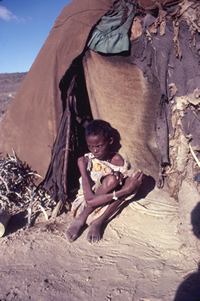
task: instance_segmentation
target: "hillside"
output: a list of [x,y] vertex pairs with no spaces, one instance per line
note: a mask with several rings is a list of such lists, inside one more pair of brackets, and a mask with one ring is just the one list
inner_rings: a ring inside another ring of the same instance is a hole
[[3,116],[14,98],[26,75],[28,73],[26,72],[22,73],[1,73],[0,76],[0,121]]

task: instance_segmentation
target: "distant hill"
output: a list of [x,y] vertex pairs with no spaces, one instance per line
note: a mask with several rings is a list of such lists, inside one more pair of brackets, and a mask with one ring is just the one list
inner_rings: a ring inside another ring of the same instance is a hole
[[27,73],[28,72],[24,72],[22,73],[1,73],[0,76],[0,121],[5,113],[15,96],[25,77]]

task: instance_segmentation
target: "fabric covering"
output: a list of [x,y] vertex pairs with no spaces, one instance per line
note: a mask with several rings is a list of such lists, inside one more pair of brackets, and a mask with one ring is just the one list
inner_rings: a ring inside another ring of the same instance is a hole
[[94,119],[103,119],[111,123],[112,126],[118,130],[121,138],[121,147],[119,151],[122,156],[129,161],[132,167],[141,169],[147,174],[152,176],[156,179],[158,176],[159,154],[156,143],[155,129],[157,108],[160,97],[159,85],[156,79],[153,84],[149,83],[147,78],[144,78],[142,72],[137,66],[132,64],[133,54],[138,44],[138,40],[131,42],[131,55],[127,56],[103,56],[88,49],[83,58],[83,63],[87,89],[90,101],[92,113]]
[[[193,2],[185,1],[182,5],[173,7],[173,9],[160,10],[160,13],[157,19],[148,13],[143,21],[143,33],[140,38],[138,48],[135,53],[136,58],[132,61],[139,66],[143,71],[151,83],[154,76],[158,78],[160,83],[160,88],[161,98],[158,111],[156,131],[157,131],[157,142],[161,155],[161,164],[169,164],[169,135],[172,137],[177,129],[173,126],[172,109],[174,101],[177,101],[177,97],[182,97],[186,95],[190,98],[189,94],[193,93],[196,89],[200,89],[200,72],[199,61],[200,29],[193,20],[198,21],[198,13],[199,5]],[[199,110],[198,106],[191,106],[187,105],[187,109],[183,115],[181,122],[184,136],[190,138],[192,145],[199,146],[200,142],[199,130],[200,126]],[[173,15],[176,15],[176,20],[173,22]],[[197,99],[200,97],[196,95]]]
[[[115,53],[120,53],[124,51],[129,51],[130,47],[130,41],[128,33],[129,33],[131,25],[137,9],[137,2],[133,0],[133,3],[122,1],[122,5],[119,1],[115,3],[112,10],[105,14],[101,19],[98,24],[93,31],[90,39],[88,43],[88,47],[92,50],[96,52],[112,54]],[[124,10],[125,6],[127,11],[127,19],[123,23]]]

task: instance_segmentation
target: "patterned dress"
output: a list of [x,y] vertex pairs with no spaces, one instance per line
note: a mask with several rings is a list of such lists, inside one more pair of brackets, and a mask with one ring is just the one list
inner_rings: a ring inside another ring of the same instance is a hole
[[[102,180],[105,177],[110,174],[114,174],[112,173],[118,171],[123,174],[123,179],[130,175],[130,165],[125,159],[124,161],[124,165],[122,166],[117,166],[112,164],[107,161],[103,161],[96,158],[94,156],[92,153],[88,153],[84,155],[89,158],[87,168],[91,178],[95,184],[93,185],[92,190],[95,193],[100,186],[101,186]],[[77,196],[72,205],[72,207],[71,211],[74,218],[78,216],[85,208],[87,205],[84,197],[82,185],[82,176],[79,180],[80,186]],[[86,222],[87,222],[88,225],[94,220],[99,217],[104,213],[108,206],[109,205],[105,205],[95,209],[89,216]]]

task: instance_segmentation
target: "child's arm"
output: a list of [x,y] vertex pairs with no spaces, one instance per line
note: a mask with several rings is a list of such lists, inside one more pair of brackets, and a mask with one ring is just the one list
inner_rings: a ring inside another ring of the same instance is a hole
[[[88,206],[93,207],[95,207],[107,204],[111,202],[112,201],[117,200],[121,198],[125,197],[129,195],[135,191],[140,187],[142,183],[143,173],[140,171],[138,171],[133,178],[129,177],[125,180],[125,183],[123,187],[119,190],[115,192],[115,195],[113,195],[113,193],[104,194],[96,195],[92,193],[88,198],[85,197],[86,202]],[[115,196],[115,200],[114,198]]]
[[86,157],[80,157],[78,160],[78,165],[82,178],[83,194],[84,192],[85,199],[92,198],[90,197],[94,196],[94,195],[91,188],[91,179],[89,177],[87,170],[88,158]]

